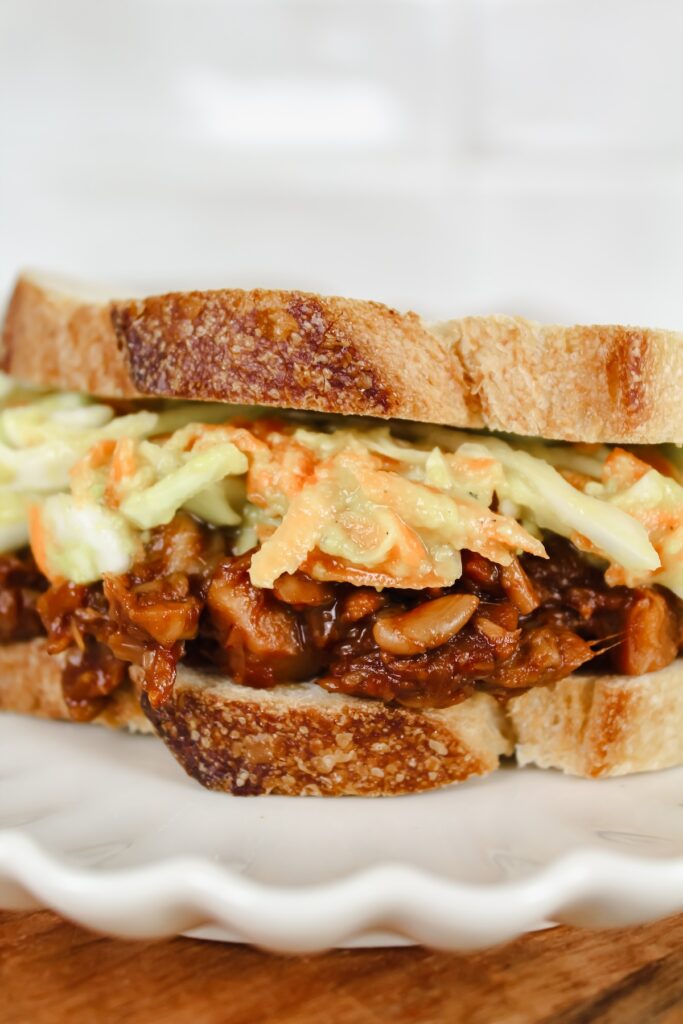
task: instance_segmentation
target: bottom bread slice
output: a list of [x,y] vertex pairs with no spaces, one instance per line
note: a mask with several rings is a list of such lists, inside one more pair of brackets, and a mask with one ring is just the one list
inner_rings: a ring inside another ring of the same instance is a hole
[[[62,695],[61,670],[58,660],[48,654],[44,640],[37,639],[31,641],[0,645],[0,711],[9,711],[44,718],[69,721],[70,716]],[[145,716],[131,687],[121,687],[112,694],[103,712],[94,720],[97,724],[143,733],[154,734],[154,728]]]
[[595,778],[663,769],[683,763],[683,659],[679,659],[663,669],[637,677],[619,676],[570,676],[548,687],[536,687],[508,703],[507,708],[515,739],[515,751],[518,764],[560,769],[569,774]]
[[248,795],[269,792],[291,795],[396,795],[434,788],[494,771],[502,756],[513,752],[512,737],[503,711],[494,699],[480,692],[461,704],[440,710],[413,711],[373,701],[329,693],[313,683],[279,686],[269,690],[250,689],[225,679],[185,669],[177,679],[173,700],[159,710],[147,709],[159,733],[188,773],[210,788]]
[[[605,676],[572,676],[551,686],[535,688],[502,706],[486,693],[476,693],[465,702],[446,709],[417,711],[329,693],[314,684],[298,684],[261,691],[244,687],[216,675],[181,666],[173,701],[157,712],[147,705],[145,716],[131,687],[118,689],[95,723],[146,733],[157,732],[187,772],[208,787],[238,794],[277,793],[291,795],[395,795],[434,788],[494,771],[502,757],[516,753],[519,765],[534,764],[590,778],[659,769],[683,763],[683,660],[664,669],[641,677]],[[0,646],[0,709],[57,719],[70,717],[62,698],[59,665],[46,652],[43,640]]]
[[[161,710],[146,709],[161,737],[187,772],[207,787],[245,795],[258,793],[393,796],[434,788],[494,771],[502,756],[511,754],[514,746],[506,718],[498,703],[486,694],[476,694],[466,702],[446,709],[419,712],[356,698],[330,694],[314,684],[297,684],[261,690],[240,686],[223,677],[180,666],[173,700]],[[43,641],[0,646],[0,709],[58,719],[69,719],[62,697],[59,666],[46,652]],[[143,732],[154,732],[131,687],[118,689],[96,723]]]

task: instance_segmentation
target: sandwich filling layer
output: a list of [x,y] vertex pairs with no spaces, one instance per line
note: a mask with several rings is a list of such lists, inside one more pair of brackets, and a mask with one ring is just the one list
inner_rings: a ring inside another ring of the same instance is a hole
[[663,667],[675,658],[683,640],[683,459],[675,446],[628,449],[505,438],[413,424],[266,414],[258,410],[197,403],[106,403],[71,394],[35,394],[4,380],[0,433],[0,641],[23,639],[46,631],[51,651],[63,659],[64,696],[75,718],[92,718],[134,665],[138,682],[156,707],[172,697],[176,669],[181,658],[229,674],[236,682],[258,687],[314,679],[330,690],[417,707],[442,707],[465,699],[477,686],[501,697],[561,679],[584,665],[635,675]]

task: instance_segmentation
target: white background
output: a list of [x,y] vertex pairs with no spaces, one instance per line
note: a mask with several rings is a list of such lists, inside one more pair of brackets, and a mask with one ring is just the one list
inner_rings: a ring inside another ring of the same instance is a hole
[[155,291],[177,286],[290,286],[378,299],[433,315],[502,311],[564,321],[617,321],[683,328],[683,3],[673,0],[111,0],[0,0],[0,290],[5,294],[18,267],[26,264]]

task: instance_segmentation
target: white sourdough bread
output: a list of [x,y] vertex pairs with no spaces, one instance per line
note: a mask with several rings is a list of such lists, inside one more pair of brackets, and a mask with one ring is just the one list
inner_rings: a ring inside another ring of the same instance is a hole
[[[469,318],[429,327],[413,313],[402,315],[379,304],[289,292],[263,291],[192,292],[131,301],[96,300],[28,275],[18,282],[7,313],[2,342],[3,368],[23,379],[55,388],[73,388],[113,398],[145,395],[218,400],[490,428],[565,440],[632,442],[683,441],[683,334],[620,327],[547,327],[510,317]],[[434,787],[491,771],[516,748],[518,761],[592,777],[661,768],[683,762],[683,671],[678,661],[663,671],[638,678],[575,676],[511,700],[505,710],[483,693],[447,710],[416,712],[361,699],[333,696],[312,684],[257,691],[181,666],[174,703],[150,717],[180,762],[207,786],[237,792],[393,794]],[[0,647],[0,709],[59,718],[68,717],[61,695],[58,665],[46,654],[42,641]],[[144,732],[153,731],[131,688],[119,690],[97,722]]]
[[[60,663],[46,652],[44,639],[0,645],[0,711],[7,711],[56,720],[69,720],[69,713],[62,696]],[[153,734],[154,729],[142,711],[133,689],[121,687],[114,693],[105,710],[97,719],[98,724],[144,733]]]
[[[501,756],[513,753],[510,729],[496,701],[482,693],[459,705],[439,711],[418,712],[390,707],[378,702],[329,694],[314,684],[296,684],[263,691],[236,685],[229,680],[180,665],[173,701],[161,712],[149,712],[160,734],[187,772],[208,787],[244,795],[272,792],[289,795],[394,795],[434,788],[495,770]],[[0,646],[0,709],[66,721],[69,715],[61,695],[60,672],[56,661],[47,654],[43,640]],[[154,731],[131,688],[120,688],[96,723],[148,733]]]
[[[502,757],[515,753],[520,765],[532,764],[590,778],[661,769],[683,763],[683,660],[660,671],[639,677],[571,676],[551,686],[534,688],[503,707],[482,693],[450,709],[420,712],[390,707],[375,701],[330,695],[314,684],[281,685],[271,690],[255,690],[181,665],[174,700],[165,710],[150,714],[165,741],[187,772],[208,787],[244,795],[270,792],[291,795],[393,795],[433,788],[495,771]],[[68,713],[62,699],[58,664],[46,653],[43,641],[0,646],[0,709],[66,721]],[[155,730],[141,710],[132,689],[121,688],[95,723],[149,734]]]
[[591,442],[683,443],[683,333],[619,326],[546,326],[507,316],[472,317],[429,326],[413,313],[401,314],[378,303],[275,290],[186,292],[132,300],[100,300],[37,276],[20,277],[8,307],[2,342],[2,364],[9,373],[41,385],[82,390],[108,397],[158,396],[202,399],[414,420],[464,427],[482,427],[542,437]]
[[536,687],[508,703],[508,714],[514,737],[517,762],[521,765],[534,764],[544,768],[558,768],[569,774],[592,778],[621,775],[667,768],[683,763],[683,660],[679,659],[662,670],[636,677],[571,675],[547,688]]

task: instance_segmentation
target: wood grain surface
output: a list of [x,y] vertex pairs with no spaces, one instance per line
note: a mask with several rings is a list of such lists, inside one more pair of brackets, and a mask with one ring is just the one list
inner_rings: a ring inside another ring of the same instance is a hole
[[89,1024],[103,1022],[191,1024],[434,1024],[677,1024],[683,1023],[683,914],[653,925],[620,931],[582,932],[564,927],[529,935],[493,950],[466,956],[431,952],[420,948],[338,951],[318,956],[278,957],[245,947],[181,939],[159,942],[130,943],[94,936],[45,912],[0,915],[0,1021],[4,1024]]

